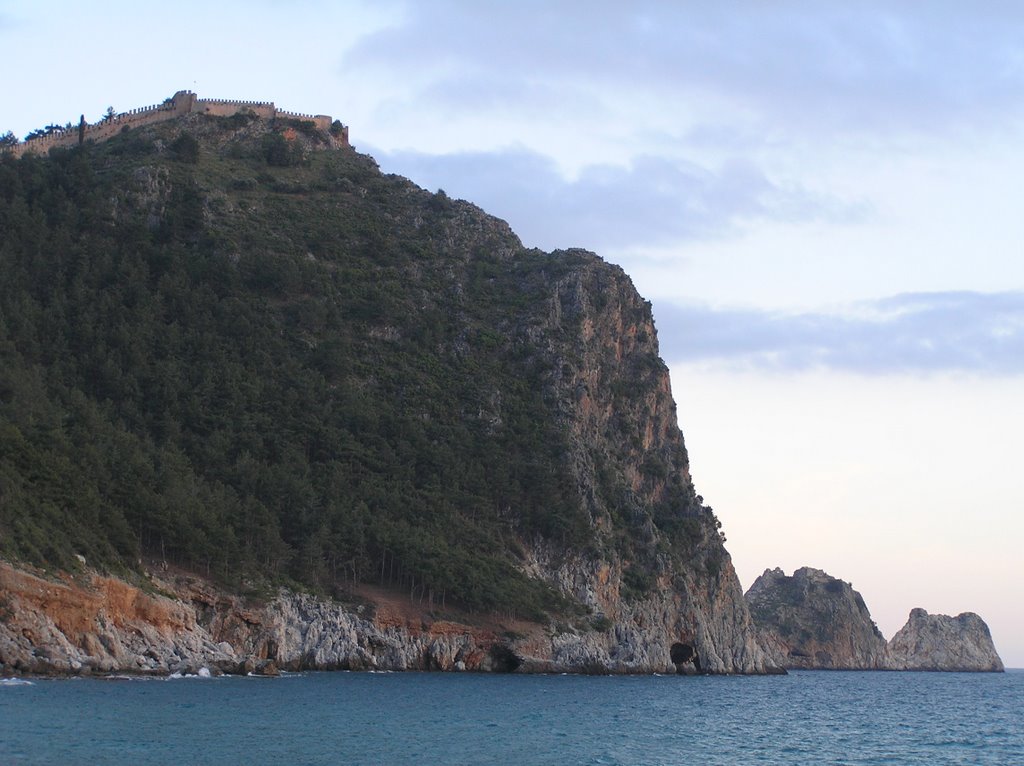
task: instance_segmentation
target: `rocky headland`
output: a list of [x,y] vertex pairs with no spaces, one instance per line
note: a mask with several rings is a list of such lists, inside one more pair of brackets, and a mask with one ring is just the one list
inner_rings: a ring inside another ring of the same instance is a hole
[[503,669],[602,672],[764,673],[774,670],[759,645],[717,519],[695,490],[650,307],[622,269],[578,248],[547,253],[525,247],[507,224],[472,205],[387,174],[317,119],[240,106],[222,112],[158,110],[99,140],[0,160],[0,226],[5,232],[0,286],[0,339],[0,473],[5,491],[0,514],[0,659],[4,672],[173,672],[202,666],[234,672],[263,668]]
[[[788,667],[883,667],[891,656],[853,589],[808,573],[794,589],[749,600],[760,617],[756,629],[714,514],[695,489],[651,310],[622,269],[585,250],[527,249],[507,224],[471,204],[382,173],[372,158],[354,151],[340,122],[278,111],[273,105],[205,102],[179,96],[72,139],[58,136],[0,156],[0,626],[0,674],[276,672],[286,668],[621,673],[770,673]],[[915,621],[902,641],[909,664],[949,665],[926,645],[958,630]]]
[[788,576],[780,569],[766,570],[753,584],[745,595],[761,643],[773,663],[789,669],[985,671],[1003,671],[1003,665],[995,649],[988,627],[977,614],[965,613],[955,617],[932,615],[919,608],[912,610],[907,624],[887,643],[878,629],[862,597],[850,584],[817,569],[805,567]]

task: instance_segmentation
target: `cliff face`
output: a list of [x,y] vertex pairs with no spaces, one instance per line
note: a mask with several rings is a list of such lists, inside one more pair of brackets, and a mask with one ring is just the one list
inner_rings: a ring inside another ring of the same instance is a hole
[[848,584],[816,569],[802,568],[789,577],[781,569],[767,570],[749,589],[746,596],[759,638],[771,661],[782,667],[796,669],[1001,671],[1003,666],[993,644],[988,627],[977,614],[967,613],[954,617],[931,615],[919,608],[913,610],[906,625],[887,643],[875,625],[861,596]]
[[810,669],[879,669],[886,666],[886,642],[872,620],[861,595],[847,583],[832,577],[820,570],[805,567],[797,570],[788,578],[781,569],[766,570],[753,584],[745,596],[763,643],[773,660],[784,667]]
[[930,615],[924,609],[916,608],[911,611],[907,624],[889,641],[889,668],[899,670],[1001,672],[1005,669],[995,649],[988,626],[976,613],[963,613],[955,617],[943,615]]
[[[769,672],[715,517],[695,492],[650,309],[623,271],[580,249],[547,253],[526,249],[507,225],[471,205],[380,173],[373,162],[324,136],[241,114],[221,119],[192,114],[49,159],[0,164],[0,225],[10,233],[0,281],[0,469],[16,490],[0,514],[0,552],[75,577],[54,582],[8,569],[0,645],[8,668],[166,671],[198,664],[227,668],[271,660],[286,667],[364,667],[748,673]],[[221,583],[280,583],[287,577],[339,601],[284,592],[263,604],[247,603]],[[141,560],[208,575],[206,584],[180,584],[141,570]],[[174,598],[151,595],[77,564],[81,553],[101,571],[132,569],[137,582]]]
[[[7,672],[195,672],[200,666],[231,673],[270,667],[285,669],[497,670],[638,673],[761,673],[775,670],[757,644],[738,581],[711,514],[698,505],[687,518],[685,542],[674,547],[651,516],[674,493],[692,493],[666,369],[657,360],[656,334],[649,310],[623,273],[580,251],[583,266],[552,286],[550,300],[531,320],[508,327],[538,354],[550,358],[543,392],[565,433],[577,494],[592,522],[597,544],[586,552],[538,538],[522,545],[521,571],[581,605],[590,616],[554,620],[549,624],[510,620],[472,625],[430,614],[406,596],[375,589],[362,609],[287,591],[256,607],[195,577],[170,580],[150,574],[157,596],[109,577],[91,576],[53,582],[4,566],[0,587],[9,609],[0,629],[0,663]],[[628,492],[614,498],[599,478],[615,470],[629,478]],[[628,583],[634,570],[651,579],[646,591]],[[614,543],[626,526],[637,537],[625,548]],[[653,460],[660,461],[660,471],[643,470]],[[630,380],[629,390],[615,383]]]
[[[361,605],[345,604],[283,590],[268,601],[256,603],[231,595],[192,575],[151,579],[161,593],[144,591],[117,579],[97,575],[46,579],[0,563],[0,592],[5,610],[0,625],[0,676],[22,673],[49,674],[130,673],[155,674],[211,672],[273,674],[283,670],[439,670],[443,671],[623,673],[696,672],[692,643],[705,650],[706,671],[725,667],[756,672],[762,668],[756,650],[714,655],[714,647],[729,646],[730,636],[707,631],[696,634],[677,615],[679,600],[668,597],[616,612],[623,622],[593,629],[519,622],[511,626],[494,621],[472,625],[433,617],[404,600],[379,592]],[[688,649],[678,640],[694,634]],[[607,571],[596,579],[607,581]]]
[[[566,461],[576,486],[576,493],[600,544],[599,555],[566,554],[551,545],[535,546],[526,561],[527,570],[582,603],[615,627],[603,633],[566,633],[554,640],[552,659],[559,665],[688,672],[747,673],[771,670],[754,638],[738,579],[719,536],[717,521],[694,494],[667,369],[658,356],[657,339],[649,304],[639,297],[625,273],[585,251],[570,251],[579,266],[552,284],[546,311],[516,328],[521,338],[554,362],[543,378],[544,394],[568,443]],[[651,583],[646,593],[630,585],[642,579]],[[620,487],[609,486],[609,476],[623,477]],[[627,543],[615,542],[628,533]]]

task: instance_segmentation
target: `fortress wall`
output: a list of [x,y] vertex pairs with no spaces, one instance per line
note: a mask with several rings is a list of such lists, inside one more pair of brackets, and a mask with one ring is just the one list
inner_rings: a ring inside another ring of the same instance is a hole
[[100,141],[108,139],[122,132],[127,128],[133,128],[168,120],[178,115],[173,107],[167,107],[154,107],[117,115],[109,120],[102,121],[86,128],[84,138],[88,140]]
[[276,112],[275,105],[271,102],[240,101],[209,99],[198,99],[195,104],[193,111],[210,115],[228,117],[243,111],[251,111],[259,117],[272,120]]
[[[160,104],[136,108],[85,126],[84,139],[98,141],[106,140],[122,132],[127,127],[137,127],[170,119],[190,112],[196,100],[195,94],[189,91],[179,91],[170,99]],[[28,152],[45,154],[53,147],[67,147],[77,145],[79,138],[79,129],[77,124],[69,129],[24,142],[9,150],[17,158]]]
[[27,142],[23,142],[6,150],[16,157],[21,157],[24,153],[33,152],[44,154],[52,148],[62,146],[68,146],[76,144],[78,139],[78,131],[76,126],[72,129],[53,133],[49,135],[33,139]]
[[[277,117],[313,122],[318,129],[328,131],[332,124],[332,117],[325,115],[310,115],[275,109],[274,102],[267,102],[209,99],[198,99],[192,91],[179,91],[171,98],[161,104],[132,109],[96,123],[85,125],[84,140],[99,141],[106,140],[128,129],[164,121],[193,112],[228,117],[243,111],[251,111],[259,117],[268,120]],[[45,155],[51,148],[75,146],[79,140],[79,126],[23,142],[6,150],[16,158],[30,152]],[[342,133],[342,142],[348,146],[348,130],[345,126]]]
[[298,113],[277,109],[276,116],[281,118],[313,122],[318,129],[326,131],[330,129],[332,122],[332,117],[325,115],[314,115]]

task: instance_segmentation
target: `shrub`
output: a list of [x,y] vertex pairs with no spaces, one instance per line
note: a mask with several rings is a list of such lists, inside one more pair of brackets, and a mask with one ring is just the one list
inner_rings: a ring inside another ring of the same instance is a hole
[[170,149],[174,158],[181,162],[189,164],[197,164],[199,157],[199,142],[190,134],[183,131],[170,145]]

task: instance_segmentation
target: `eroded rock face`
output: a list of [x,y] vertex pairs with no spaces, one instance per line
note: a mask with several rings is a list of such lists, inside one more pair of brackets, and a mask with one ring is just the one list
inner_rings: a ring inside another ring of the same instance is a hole
[[881,669],[887,666],[886,641],[873,622],[861,595],[849,584],[830,576],[821,570],[805,567],[788,576],[780,569],[766,570],[754,583],[745,595],[761,639],[772,660],[786,668],[823,669]]
[[204,666],[214,669],[233,669],[237,663],[232,646],[217,641],[197,621],[196,609],[186,602],[148,593],[117,579],[95,576],[76,581],[70,577],[59,580],[45,579],[0,563],[0,603],[4,604],[0,620],[0,673],[159,672],[163,673],[195,671]]
[[[550,298],[540,312],[512,321],[503,330],[549,361],[542,391],[567,441],[566,461],[575,482],[573,491],[595,532],[596,543],[584,551],[538,539],[520,541],[520,568],[591,611],[591,617],[515,626],[508,638],[502,626],[483,628],[442,621],[413,619],[378,608],[372,619],[336,603],[287,592],[256,608],[193,578],[184,584],[159,581],[159,590],[176,598],[145,593],[120,581],[96,575],[77,581],[52,582],[6,567],[4,585],[10,617],[0,621],[0,664],[20,672],[122,671],[164,673],[206,666],[228,672],[261,670],[269,662],[281,669],[313,668],[559,671],[631,673],[761,673],[776,670],[757,642],[742,591],[712,513],[694,493],[666,367],[659,357],[650,305],[640,298],[626,274],[589,253],[575,252],[576,266],[548,287]],[[609,489],[603,475],[624,478]],[[629,547],[618,544],[625,531],[632,538]]]
[[[612,625],[607,631],[564,630],[551,638],[551,648],[528,654],[540,669],[604,668],[616,672],[659,672],[764,673],[775,669],[757,644],[741,587],[718,531],[713,513],[696,497],[689,472],[688,456],[678,422],[667,368],[659,356],[657,335],[649,303],[640,297],[626,273],[588,252],[576,249],[563,254],[575,266],[549,285],[547,307],[509,330],[553,362],[543,380],[544,394],[561,432],[568,435],[566,462],[575,480],[576,492],[602,545],[599,554],[570,551],[538,543],[528,546],[523,568],[528,574],[548,582]],[[629,577],[641,568],[654,585],[645,593],[628,592]],[[627,485],[611,492],[601,479],[609,474],[623,477]],[[690,646],[691,654],[683,661],[673,661],[672,646]],[[614,542],[627,529],[633,538],[632,553]],[[675,523],[685,524],[688,532],[674,540],[665,529]],[[674,555],[652,554],[656,550],[672,550]]]
[[[192,576],[152,580],[161,593],[147,592],[122,581],[97,575],[49,580],[0,562],[0,597],[5,608],[0,620],[0,675],[23,674],[139,673],[144,674],[196,673],[204,667],[216,672],[268,674],[307,669],[624,673],[762,672],[764,658],[749,636],[730,632],[746,618],[746,610],[730,614],[732,573],[723,578],[722,592],[699,593],[684,602],[678,590],[669,589],[655,597],[627,605],[616,597],[618,585],[608,571],[591,572],[562,563],[559,574],[574,579],[620,620],[597,625],[517,624],[522,632],[434,619],[383,603],[371,608],[356,607],[283,590],[265,604],[247,604]],[[682,609],[707,609],[707,629],[694,633]]]
[[[603,562],[584,559],[561,560],[550,551],[533,550],[529,569],[592,608],[607,624],[606,630],[580,630],[564,626],[539,644],[533,643],[521,647],[527,668],[542,671],[588,671],[623,673],[775,673],[779,667],[768,661],[755,639],[748,612],[742,602],[741,590],[730,560],[726,556],[716,576],[688,577],[686,572],[673,572],[670,567],[660,578],[655,592],[641,599],[623,598],[622,561]],[[687,652],[673,651],[674,646],[689,647]]]
[[917,607],[911,611],[907,624],[889,641],[890,668],[900,670],[998,672],[1005,670],[1003,664],[995,649],[988,626],[977,614],[967,612],[954,617],[943,615],[931,615],[923,609]]
[[978,615],[967,612],[958,616],[930,615],[923,609],[913,609],[906,625],[887,644],[875,625],[861,596],[848,584],[816,569],[801,568],[790,577],[778,568],[766,571],[748,590],[746,597],[760,640],[772,662],[791,669],[923,670],[948,671],[1003,671],[1003,665],[994,647],[988,627]]

